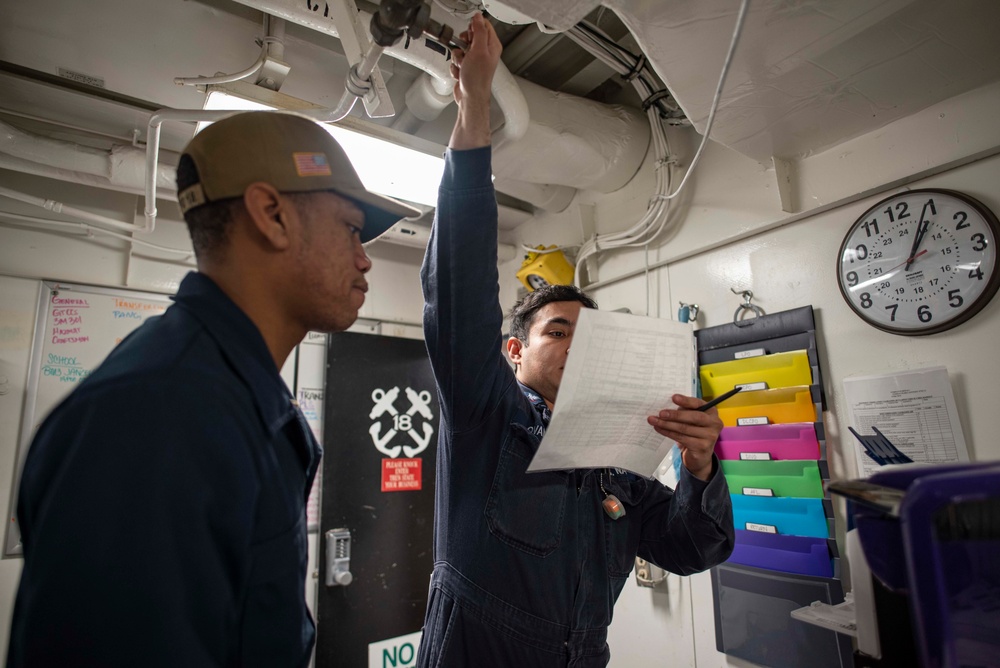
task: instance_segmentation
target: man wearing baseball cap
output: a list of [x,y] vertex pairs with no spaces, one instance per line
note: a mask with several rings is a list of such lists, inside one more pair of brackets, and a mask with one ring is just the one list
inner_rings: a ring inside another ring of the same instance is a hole
[[339,145],[321,126],[304,117],[276,112],[252,112],[234,115],[203,130],[186,146],[178,167],[178,199],[192,238],[199,269],[183,279],[173,306],[132,333],[41,425],[26,458],[19,490],[18,511],[25,561],[12,624],[7,666],[308,666],[315,633],[304,595],[307,549],[305,502],[322,452],[278,372],[288,355],[309,330],[341,331],[353,324],[364,301],[371,262],[362,246],[401,218],[419,213],[393,200],[366,191]]

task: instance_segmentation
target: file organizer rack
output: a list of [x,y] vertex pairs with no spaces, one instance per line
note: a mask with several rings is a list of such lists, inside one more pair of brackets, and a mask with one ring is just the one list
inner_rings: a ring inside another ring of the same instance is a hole
[[701,384],[704,398],[714,397],[742,384],[744,391],[719,406],[719,414],[725,426],[716,447],[732,495],[737,533],[735,550],[728,562],[712,570],[716,614],[716,640],[719,651],[774,668],[835,668],[851,666],[851,643],[845,636],[792,619],[789,611],[818,599],[833,604],[843,601],[832,508],[824,483],[829,479],[826,442],[822,418],[826,405],[813,309],[809,306],[740,322],[696,331]]

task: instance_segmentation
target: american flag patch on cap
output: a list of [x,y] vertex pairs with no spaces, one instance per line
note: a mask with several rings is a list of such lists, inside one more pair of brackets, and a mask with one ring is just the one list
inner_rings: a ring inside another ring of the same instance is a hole
[[293,157],[298,176],[331,176],[332,174],[326,155],[323,153],[293,153]]

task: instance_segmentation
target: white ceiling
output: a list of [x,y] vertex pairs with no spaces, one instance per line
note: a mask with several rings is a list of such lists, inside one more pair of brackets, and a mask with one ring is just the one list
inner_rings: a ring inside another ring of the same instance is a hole
[[[1000,51],[995,44],[1000,15],[999,0],[753,0],[711,138],[761,162],[769,162],[771,156],[794,159],[823,151],[968,90],[1000,80]],[[0,0],[0,110],[40,117],[123,137],[144,129],[148,111],[162,106],[200,108],[202,94],[193,88],[175,86],[173,77],[242,70],[256,58],[261,14],[231,0],[108,0],[35,2]],[[617,16],[635,35],[614,35],[628,45],[640,44],[696,128],[702,132],[740,0],[606,0],[604,9],[592,0],[510,0],[490,4],[498,11],[572,20],[585,15],[606,25]],[[565,37],[541,34],[533,25],[498,25],[508,48],[505,55],[513,71],[535,81],[600,99],[639,104],[610,70],[589,58]],[[293,68],[282,92],[327,105],[341,92],[346,64],[336,39],[290,24],[285,58]],[[403,109],[402,95],[417,73],[409,66],[388,60],[383,68],[398,111]],[[444,142],[450,120],[446,113],[440,122],[416,130],[427,140]],[[103,80],[103,90],[72,84],[59,73],[68,70]],[[191,128],[174,128],[164,139],[164,147],[178,149]],[[470,5],[460,0],[442,0],[437,4]]]

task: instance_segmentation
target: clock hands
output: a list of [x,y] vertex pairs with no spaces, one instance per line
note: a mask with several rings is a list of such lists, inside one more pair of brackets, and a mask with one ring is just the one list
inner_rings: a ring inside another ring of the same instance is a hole
[[904,271],[908,271],[912,263],[918,256],[917,251],[926,231],[929,226],[929,220],[925,223],[924,219],[926,214],[927,208],[931,201],[927,201],[922,209],[920,219],[916,231],[914,241],[907,260],[904,267]]
[[890,274],[901,267],[908,267],[915,259],[929,252],[925,249],[910,257],[904,262],[891,268],[885,272],[886,276]]

